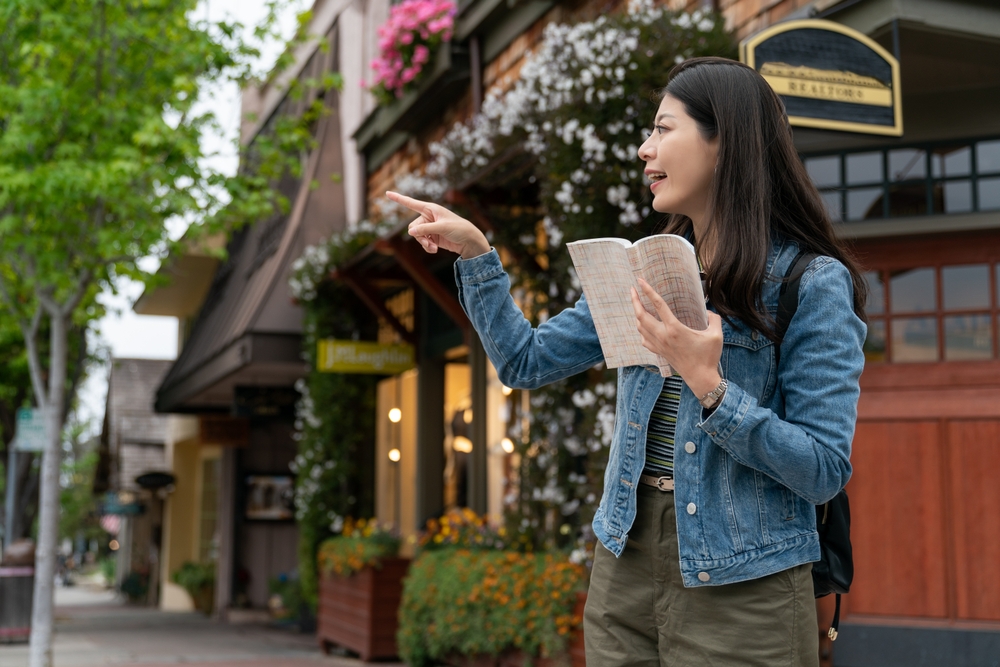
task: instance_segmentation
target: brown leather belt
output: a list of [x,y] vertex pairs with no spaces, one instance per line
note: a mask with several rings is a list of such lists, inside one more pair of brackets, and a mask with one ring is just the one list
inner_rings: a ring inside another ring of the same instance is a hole
[[656,488],[664,492],[674,492],[674,481],[672,478],[662,477],[656,477],[651,475],[641,474],[639,480],[642,483]]

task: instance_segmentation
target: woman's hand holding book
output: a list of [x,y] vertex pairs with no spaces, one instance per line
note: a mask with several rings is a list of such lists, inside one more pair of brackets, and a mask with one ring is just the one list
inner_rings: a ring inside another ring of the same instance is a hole
[[691,329],[678,320],[660,295],[644,280],[639,277],[638,282],[645,296],[651,301],[659,315],[659,319],[647,311],[640,301],[638,293],[632,288],[631,298],[638,330],[645,348],[665,358],[676,373],[682,377],[689,388],[696,396],[700,397],[716,388],[721,380],[718,369],[723,347],[723,335],[720,316],[708,310],[708,327],[702,331]]

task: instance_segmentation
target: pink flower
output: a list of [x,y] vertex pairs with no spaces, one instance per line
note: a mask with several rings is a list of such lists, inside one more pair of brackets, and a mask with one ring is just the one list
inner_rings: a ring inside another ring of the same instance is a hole
[[426,46],[422,45],[419,45],[415,47],[413,58],[413,62],[417,64],[421,64],[425,63],[429,60],[430,52]]
[[398,40],[400,44],[407,45],[411,44],[413,40],[413,32],[404,32],[398,36]]

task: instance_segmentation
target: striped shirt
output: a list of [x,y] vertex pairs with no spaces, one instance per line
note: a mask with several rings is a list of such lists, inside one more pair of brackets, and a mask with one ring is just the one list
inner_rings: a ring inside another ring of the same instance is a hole
[[644,473],[657,477],[673,478],[674,444],[674,436],[683,379],[675,375],[665,379],[662,391],[658,397],[649,419]]

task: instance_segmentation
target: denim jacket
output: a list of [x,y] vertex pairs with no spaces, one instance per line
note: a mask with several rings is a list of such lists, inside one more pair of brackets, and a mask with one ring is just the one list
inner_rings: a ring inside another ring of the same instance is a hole
[[[685,586],[720,585],[763,577],[820,558],[814,506],[832,498],[846,485],[852,470],[849,459],[855,426],[866,326],[854,313],[852,280],[846,266],[828,256],[814,258],[801,278],[798,309],[787,331],[777,365],[774,345],[767,337],[737,322],[723,322],[724,346],[720,365],[729,387],[720,404],[709,414],[684,385],[675,433],[674,492],[682,578]],[[510,283],[495,250],[481,256],[456,262],[455,271],[461,301],[504,385],[530,390],[585,370],[603,361],[602,350],[585,297],[534,329],[510,297]],[[615,427],[600,506],[592,524],[596,536],[616,557],[622,553],[636,513],[636,487],[645,462],[646,428],[663,380],[656,369],[629,366],[619,370]],[[764,305],[775,314],[782,277],[799,250],[792,241],[775,241],[768,260],[769,279],[763,286]]]

